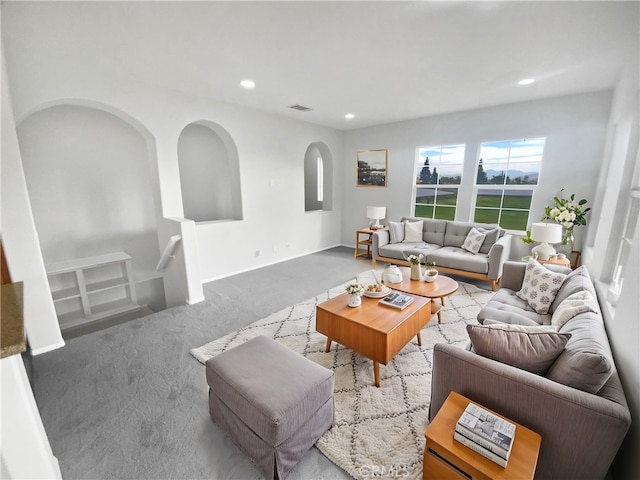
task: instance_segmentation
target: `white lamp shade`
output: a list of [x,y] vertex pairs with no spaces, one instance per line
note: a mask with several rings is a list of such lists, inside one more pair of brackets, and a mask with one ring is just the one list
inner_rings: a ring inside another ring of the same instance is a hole
[[531,238],[535,241],[549,244],[558,243],[562,240],[562,227],[560,224],[546,223],[533,223],[531,229]]
[[367,209],[367,216],[369,219],[373,219],[377,220],[384,219],[386,215],[386,207],[372,206],[368,206]]
[[562,226],[558,224],[546,223],[532,223],[531,234],[532,239],[538,242],[541,242],[541,244],[532,248],[531,252],[534,257],[543,260],[549,260],[550,256],[556,253],[555,249],[549,244],[558,243],[562,240]]
[[367,206],[367,217],[370,219],[375,220],[374,224],[369,228],[375,229],[382,228],[379,221],[384,218],[385,218],[386,214],[386,207],[374,206]]

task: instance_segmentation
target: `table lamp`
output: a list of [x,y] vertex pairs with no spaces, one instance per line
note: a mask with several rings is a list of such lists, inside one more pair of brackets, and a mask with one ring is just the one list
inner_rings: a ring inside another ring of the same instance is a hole
[[375,223],[369,228],[374,229],[379,229],[384,227],[379,223],[380,220],[385,218],[386,214],[386,207],[374,206],[367,206],[367,217],[372,220],[375,220]]
[[562,240],[562,227],[560,224],[544,223],[533,223],[531,229],[531,238],[541,244],[532,248],[531,253],[534,258],[538,258],[541,260],[549,260],[550,256],[556,254],[555,249],[549,244],[558,243]]

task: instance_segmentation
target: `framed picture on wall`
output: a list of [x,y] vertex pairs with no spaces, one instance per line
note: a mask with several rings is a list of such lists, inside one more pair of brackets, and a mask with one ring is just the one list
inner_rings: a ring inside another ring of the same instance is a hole
[[357,151],[357,176],[356,183],[358,187],[386,187],[387,171],[387,149],[372,149],[370,150],[361,150]]

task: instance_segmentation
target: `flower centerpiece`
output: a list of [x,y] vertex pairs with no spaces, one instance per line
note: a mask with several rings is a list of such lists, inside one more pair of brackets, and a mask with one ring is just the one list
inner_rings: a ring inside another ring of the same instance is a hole
[[421,280],[421,273],[420,262],[424,259],[424,255],[420,254],[421,255],[411,255],[407,257],[407,259],[411,265],[411,269],[410,280]]
[[365,287],[359,283],[355,282],[347,285],[345,289],[348,295],[349,295],[348,306],[353,307],[360,306],[362,301],[361,297],[365,291]]
[[356,295],[360,296],[364,293],[365,289],[363,285],[359,283],[350,283],[345,288],[346,292],[350,295]]
[[569,198],[563,198],[562,196],[564,189],[560,189],[561,197],[554,197],[554,205],[545,207],[545,214],[542,220],[551,219],[563,226],[562,246],[568,250],[568,254],[573,248],[573,230],[575,226],[586,225],[586,215],[590,208],[583,208],[587,201],[585,198],[575,202],[575,194],[571,194]]

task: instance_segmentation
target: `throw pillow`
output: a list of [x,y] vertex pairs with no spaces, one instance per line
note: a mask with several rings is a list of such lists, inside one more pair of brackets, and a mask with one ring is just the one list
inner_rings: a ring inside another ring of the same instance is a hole
[[479,355],[540,375],[544,375],[564,349],[572,334],[554,332],[541,329],[539,325],[535,327],[516,325],[496,324],[487,326],[483,325],[467,325],[467,329],[474,351]]
[[404,230],[404,224],[399,222],[395,222],[389,221],[388,225],[390,237],[390,243],[398,243],[403,241],[405,233]]
[[477,227],[479,232],[485,234],[485,238],[480,249],[480,253],[489,253],[490,249],[496,242],[500,237],[500,229],[497,227],[491,229],[483,227]]
[[403,242],[408,243],[414,243],[423,242],[423,224],[422,220],[417,222],[406,222],[405,225],[404,238]]
[[480,232],[474,227],[472,227],[463,243],[461,248],[475,254],[479,252],[484,240],[486,236],[485,234]]
[[556,273],[551,271],[540,264],[534,259],[530,259],[525,270],[525,274],[521,290],[515,293],[518,297],[526,301],[533,310],[539,314],[547,314],[552,303],[566,276],[564,273]]
[[590,312],[598,313],[598,308],[597,303],[590,292],[586,290],[573,293],[560,303],[554,312],[550,323],[560,329],[570,320],[581,313]]

